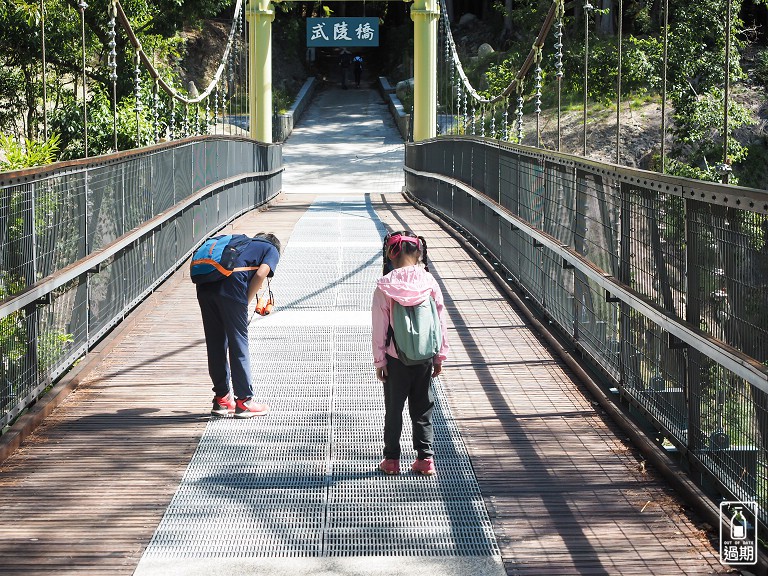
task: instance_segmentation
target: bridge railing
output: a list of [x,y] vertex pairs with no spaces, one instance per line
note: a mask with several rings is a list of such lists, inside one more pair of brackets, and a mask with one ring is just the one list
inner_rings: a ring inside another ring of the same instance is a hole
[[236,137],[199,137],[134,151],[21,171],[0,173],[0,419],[0,430],[9,423],[136,305],[179,266],[208,235],[241,214],[272,199],[281,190],[282,148]]
[[577,157],[473,137],[457,137],[406,145],[406,191],[477,241],[511,283],[517,285],[591,363],[645,419],[685,456],[693,474],[725,496],[758,502],[762,523],[768,520],[768,482],[766,478],[766,449],[768,438],[768,192],[690,180],[589,161]]

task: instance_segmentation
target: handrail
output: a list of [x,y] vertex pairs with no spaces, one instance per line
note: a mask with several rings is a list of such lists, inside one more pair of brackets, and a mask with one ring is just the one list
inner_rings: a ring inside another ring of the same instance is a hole
[[533,239],[549,249],[604,289],[612,296],[618,297],[636,311],[640,312],[671,334],[700,351],[761,390],[768,393],[768,368],[749,356],[703,333],[687,323],[670,317],[669,313],[636,291],[622,283],[614,276],[602,270],[587,260],[570,247],[559,242],[552,236],[535,228],[492,200],[482,193],[457,179],[435,173],[419,171],[405,166],[405,172],[417,176],[441,181],[461,189]]
[[[247,136],[235,135],[198,135],[118,152],[78,159],[61,161],[46,165],[4,172],[0,172],[0,187],[20,184],[41,176],[56,174],[75,168],[93,168],[111,165],[135,158],[144,156],[161,151],[167,148],[178,148],[201,141],[237,141],[264,144]],[[269,146],[279,146],[279,144],[266,145]]]
[[[602,176],[653,189],[663,193],[738,209],[761,213],[768,213],[768,190],[712,182],[665,174],[607,162],[603,162],[565,153],[522,145],[479,136],[462,135],[449,138],[454,142],[471,142],[545,161],[551,161],[566,166],[589,170]],[[445,136],[408,144],[415,147],[446,140]]]
[[194,137],[193,138],[95,158],[0,174],[2,209],[0,216],[0,246],[4,299],[0,303],[0,430],[12,421],[54,381],[187,259],[201,242],[240,215],[268,202],[280,192],[282,168],[281,146],[238,137]]
[[274,176],[285,170],[281,167],[270,171],[247,173],[225,179],[212,184],[179,202],[170,209],[149,220],[143,225],[125,234],[103,248],[94,252],[87,256],[37,282],[20,293],[0,301],[0,319],[39,300],[56,289],[91,270],[98,269],[98,266],[139,239],[171,220],[182,211],[218,189],[252,180],[258,178]]
[[722,498],[758,502],[760,522],[768,526],[768,504],[765,475],[761,472],[768,457],[768,365],[768,323],[763,312],[768,272],[764,264],[765,225],[768,221],[768,195],[766,191],[674,177],[476,137],[445,137],[406,145],[405,191],[409,196],[457,228],[493,259],[489,263],[515,285],[602,380],[627,402],[646,426],[670,441],[687,464],[711,480]]

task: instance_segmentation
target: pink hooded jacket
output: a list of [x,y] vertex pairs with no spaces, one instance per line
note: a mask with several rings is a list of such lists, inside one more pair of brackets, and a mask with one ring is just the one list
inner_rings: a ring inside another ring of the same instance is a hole
[[397,351],[392,340],[387,347],[386,340],[388,329],[392,320],[391,302],[393,299],[405,306],[413,306],[421,303],[431,295],[435,301],[441,325],[442,339],[441,349],[434,359],[434,364],[442,365],[447,357],[448,348],[445,310],[442,292],[434,277],[420,265],[414,265],[395,269],[378,280],[372,303],[372,343],[374,362],[376,368],[382,367],[387,365],[386,354],[396,358]]

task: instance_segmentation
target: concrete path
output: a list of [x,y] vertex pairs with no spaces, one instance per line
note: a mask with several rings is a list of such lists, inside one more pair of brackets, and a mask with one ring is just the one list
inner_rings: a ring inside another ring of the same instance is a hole
[[371,355],[370,301],[381,269],[381,243],[386,230],[373,210],[370,195],[398,192],[402,184],[403,145],[378,95],[368,90],[321,91],[305,119],[285,145],[284,193],[293,196],[311,191],[320,194],[284,240],[284,250],[272,287],[278,302],[277,312],[252,322],[250,334],[252,368],[259,399],[273,405],[270,415],[244,422],[230,418],[210,421],[177,491],[137,569],[136,576],[173,575],[371,575],[502,575],[504,570],[482,496],[439,380],[434,381],[436,408],[434,414],[438,475],[428,479],[408,471],[414,458],[408,413],[404,412],[402,475],[389,478],[375,469],[381,457],[384,410],[381,386],[373,373]]
[[283,178],[283,190],[290,195],[299,193],[347,195],[354,194],[399,192],[404,182],[403,172],[404,150],[403,141],[388,111],[387,106],[376,91],[359,89],[344,90],[332,88],[318,93],[302,119],[286,142],[284,148],[285,172]]

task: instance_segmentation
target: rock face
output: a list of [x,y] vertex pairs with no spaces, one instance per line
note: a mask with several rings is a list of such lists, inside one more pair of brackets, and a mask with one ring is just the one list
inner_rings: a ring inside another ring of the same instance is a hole
[[410,78],[397,83],[396,88],[396,92],[397,96],[402,102],[406,95],[412,94],[414,89],[414,79]]
[[477,52],[478,57],[483,58],[495,52],[493,48],[489,44],[485,43],[480,45]]
[[467,26],[477,21],[478,20],[477,16],[471,13],[464,13],[459,20],[458,26],[461,27]]

